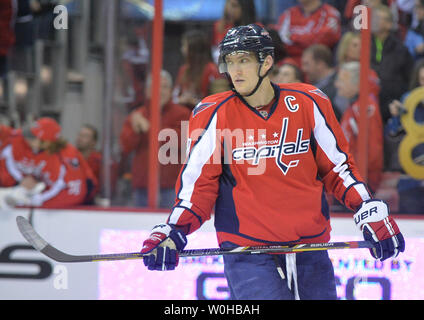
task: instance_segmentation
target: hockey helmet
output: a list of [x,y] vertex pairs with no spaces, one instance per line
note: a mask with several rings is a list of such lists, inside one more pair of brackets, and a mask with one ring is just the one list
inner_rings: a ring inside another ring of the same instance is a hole
[[269,54],[274,58],[274,46],[273,41],[267,30],[256,24],[250,24],[245,26],[239,26],[231,28],[227,33],[219,45],[219,49],[220,53],[219,58],[219,69],[220,73],[227,73],[227,68],[225,58],[227,55],[245,51],[255,53],[256,57],[261,65]]

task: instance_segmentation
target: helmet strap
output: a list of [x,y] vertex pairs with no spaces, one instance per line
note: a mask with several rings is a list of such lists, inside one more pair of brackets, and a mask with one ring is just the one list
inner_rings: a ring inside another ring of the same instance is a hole
[[266,72],[264,76],[261,76],[260,74],[262,66],[262,62],[259,67],[258,73],[258,77],[259,77],[258,81],[255,87],[249,94],[245,95],[242,96],[244,97],[248,97],[253,95],[258,89],[262,83],[263,79],[267,76],[271,69],[271,68]]

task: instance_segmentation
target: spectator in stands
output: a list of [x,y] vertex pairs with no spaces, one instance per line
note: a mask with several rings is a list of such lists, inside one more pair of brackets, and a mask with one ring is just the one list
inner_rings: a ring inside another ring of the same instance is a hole
[[340,14],[337,9],[319,0],[298,0],[299,5],[290,8],[283,12],[278,21],[278,28],[281,39],[285,43],[288,56],[300,63],[303,51],[308,47],[314,44],[322,44],[332,49],[334,48],[341,36],[341,23]]
[[399,100],[395,99],[389,105],[390,116],[385,129],[385,135],[388,151],[387,153],[386,166],[388,170],[402,171],[399,161],[397,152],[399,145],[405,134],[404,128],[401,126],[400,117],[406,110],[404,103],[405,99],[409,96],[410,92],[419,87],[424,87],[424,59],[422,59],[417,61],[414,67],[409,85],[409,91],[404,94]]
[[282,40],[277,29],[275,29],[275,27],[271,25],[267,26],[267,30],[272,39],[274,46],[274,65],[281,65],[281,64],[287,57],[287,53],[285,47],[285,45]]
[[6,125],[0,124],[0,151],[7,143],[9,139],[12,134],[13,130],[12,128]]
[[[350,105],[343,115],[341,121],[341,126],[350,145],[350,151],[357,160],[359,157],[359,143],[358,139],[360,115],[359,99],[359,93],[360,67],[359,62],[348,62],[339,66],[337,77],[335,84],[339,95],[350,100]],[[368,185],[372,192],[376,192],[381,180],[383,165],[383,129],[381,117],[378,104],[371,93],[368,100],[368,115],[369,119],[368,132],[368,175]]]
[[424,0],[416,0],[415,5],[413,11],[416,19],[416,23],[415,27],[411,26],[407,31],[404,42],[405,45],[408,49],[412,57],[417,60],[418,59],[424,57]]
[[97,180],[100,181],[101,175],[102,153],[96,149],[98,141],[98,130],[93,126],[89,124],[86,124],[81,127],[77,137],[75,145],[81,153],[87,162]]
[[146,26],[141,25],[129,30],[126,40],[126,47],[121,60],[122,71],[121,88],[123,96],[123,100],[126,104],[129,110],[131,110],[145,103],[145,80],[147,76],[147,71],[149,67],[150,52],[145,40],[148,30]]
[[15,14],[14,9],[14,0],[4,0],[0,2],[0,79],[4,77],[8,71],[8,58],[10,50],[14,43],[15,42],[14,25]]
[[173,94],[174,103],[187,106],[191,111],[202,97],[209,95],[211,82],[221,77],[216,64],[212,61],[210,44],[205,33],[199,30],[190,30],[183,35],[181,49],[184,59],[184,63],[179,69]]
[[[338,45],[336,55],[336,60],[337,66],[347,62],[360,61],[361,51],[361,33],[348,31],[344,33]],[[372,69],[370,69],[368,75],[368,85],[369,93],[374,95],[375,99],[378,101],[380,90],[380,81],[376,72]],[[341,114],[345,111],[349,104],[349,102],[344,98],[336,95],[335,100],[335,105],[339,110]]]
[[300,68],[293,63],[283,63],[283,64],[274,68],[271,73],[270,78],[272,82],[277,83],[294,83],[303,82],[304,80],[303,74]]
[[[404,104],[407,98],[414,89],[424,87],[424,59],[417,61],[414,67],[408,92],[404,94],[400,100],[394,100],[389,106],[391,117],[386,125],[385,136],[389,157],[387,166],[388,170],[401,172],[397,185],[397,189],[399,197],[399,213],[424,213],[424,201],[422,200],[424,195],[424,184],[423,180],[419,180],[406,174],[400,163],[398,149],[401,142],[406,137],[406,132],[401,123],[400,118],[403,113],[408,112]],[[411,156],[414,162],[423,165],[423,157],[424,151],[420,143],[413,150]],[[421,104],[416,107],[414,114],[416,121],[422,123],[424,120],[424,106]]]
[[218,64],[218,57],[219,53],[218,46],[221,41],[224,37],[229,29],[233,27],[243,25],[247,25],[251,23],[256,23],[256,10],[254,0],[226,0],[222,17],[213,24],[211,49],[212,51],[213,61]]
[[333,56],[331,51],[327,46],[320,44],[315,44],[307,48],[302,54],[301,67],[305,75],[306,81],[314,85],[326,94],[332,103],[335,114],[338,119],[340,119],[341,115],[335,104],[334,98],[336,97],[337,91],[334,85],[334,82],[337,74],[333,64]]
[[[150,103],[145,106],[139,107],[130,113],[126,119],[121,131],[120,138],[121,149],[125,157],[129,154],[135,152],[132,162],[132,184],[134,195],[134,201],[136,206],[143,207],[147,206],[148,155],[149,151],[149,137],[148,135],[150,126],[149,119],[150,112],[149,107]],[[172,76],[166,71],[162,71],[161,76],[160,104],[161,110],[161,124],[160,129],[171,129],[178,135],[178,140],[163,141],[162,145],[166,143],[176,143],[175,149],[179,151],[177,163],[172,163],[166,164],[160,160],[160,206],[169,208],[174,204],[175,196],[174,186],[179,173],[180,167],[181,152],[179,144],[181,132],[182,121],[188,120],[190,115],[190,111],[187,107],[172,103]],[[147,81],[146,94],[150,95],[151,80],[149,76]]]
[[373,9],[372,37],[371,50],[371,66],[377,73],[380,80],[381,89],[379,99],[383,123],[386,123],[390,115],[388,106],[390,102],[401,97],[405,93],[408,88],[409,79],[413,65],[413,60],[407,49],[396,35],[392,33],[393,23],[393,18],[391,10],[387,6],[381,5]]
[[[81,153],[73,146],[60,137],[61,127],[54,119],[45,117],[38,119],[32,127],[23,129],[21,134],[17,134],[11,138],[9,144],[2,149],[1,157],[2,161],[0,170],[2,178],[8,175],[8,179],[3,179],[3,186],[8,187],[16,186],[25,188],[17,188],[21,192],[15,193],[16,189],[11,189],[15,205],[25,205],[39,207],[65,207],[84,204],[91,202],[98,186],[97,181]],[[37,188],[39,182],[45,186],[36,193],[29,193],[24,190]]]
[[[343,14],[345,18],[349,20],[353,18],[354,10],[355,7],[360,5],[364,5],[372,9],[377,6],[381,5],[385,5],[390,6],[393,4],[395,4],[396,0],[347,0],[346,3]],[[412,0],[408,0],[406,1],[410,1]]]

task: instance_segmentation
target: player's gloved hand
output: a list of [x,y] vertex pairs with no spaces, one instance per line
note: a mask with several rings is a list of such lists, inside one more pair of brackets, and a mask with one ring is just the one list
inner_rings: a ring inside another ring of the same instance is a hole
[[370,249],[371,254],[375,259],[379,259],[381,261],[391,257],[396,257],[401,252],[405,251],[405,243],[404,238],[393,218],[388,215],[388,206],[383,200],[368,200],[363,203],[354,216],[354,220],[359,229],[363,232],[364,239],[373,243],[375,248]]
[[187,240],[184,233],[167,224],[161,224],[154,227],[148,239],[143,242],[143,247],[140,253],[149,254],[142,258],[144,263],[148,268],[150,270],[174,270],[178,264],[179,258],[178,253],[187,245]]

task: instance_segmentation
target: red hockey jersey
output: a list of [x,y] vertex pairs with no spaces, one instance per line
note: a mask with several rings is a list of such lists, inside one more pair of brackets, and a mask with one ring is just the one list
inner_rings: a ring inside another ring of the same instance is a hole
[[9,187],[17,184],[27,175],[31,175],[38,180],[46,183],[46,190],[37,196],[37,202],[36,206],[49,207],[64,207],[74,205],[79,205],[92,198],[98,187],[98,183],[91,170],[81,154],[73,145],[67,144],[65,148],[59,152],[54,154],[50,154],[44,151],[37,154],[33,154],[31,148],[25,140],[22,135],[16,135],[10,139],[10,143],[4,147],[1,153],[0,171],[0,175],[2,186]]
[[209,219],[215,205],[215,225],[219,243],[227,241],[240,245],[280,244],[301,241],[305,242],[328,241],[330,237],[329,209],[326,200],[325,189],[351,209],[355,209],[365,200],[370,199],[370,194],[360,176],[353,159],[348,150],[348,144],[333,112],[331,104],[324,94],[315,87],[307,84],[274,85],[276,100],[266,118],[248,105],[241,96],[229,91],[207,97],[199,103],[193,111],[189,122],[188,158],[182,169],[176,186],[177,200],[167,221],[189,233],[193,232]]
[[281,38],[285,45],[288,55],[294,59],[299,63],[304,50],[311,45],[316,44],[323,44],[331,48],[335,47],[341,36],[341,19],[339,11],[333,7],[327,4],[323,4],[307,17],[300,6],[295,6],[288,9],[280,16],[278,24],[278,30]]

